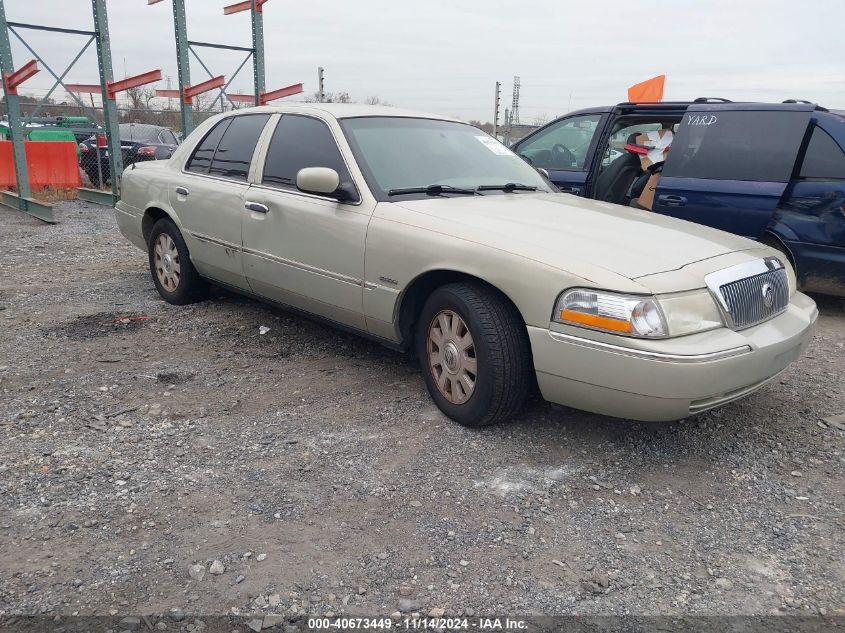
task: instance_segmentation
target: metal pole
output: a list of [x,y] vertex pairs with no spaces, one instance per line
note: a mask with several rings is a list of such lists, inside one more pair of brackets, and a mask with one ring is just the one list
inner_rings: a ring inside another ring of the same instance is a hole
[[4,0],[0,0],[0,81],[3,85],[3,89],[7,111],[8,121],[11,136],[16,178],[17,190],[15,194],[8,192],[0,192],[0,203],[27,213],[46,222],[55,223],[52,207],[32,199],[26,157],[26,148],[22,126],[20,105],[20,101],[17,95],[9,94],[2,76],[14,72],[14,66],[9,37],[9,30],[5,13]]
[[495,100],[494,109],[493,132],[493,137],[496,138],[497,137],[498,129],[499,111],[500,105],[500,90],[501,84],[497,81],[495,85]]
[[106,130],[112,194],[114,203],[119,199],[119,179],[123,170],[123,161],[120,143],[119,118],[115,99],[110,98],[108,84],[114,81],[106,5],[106,0],[92,0],[92,7],[94,20],[96,45],[100,73],[101,95],[103,104],[104,126]]
[[323,67],[318,67],[318,102],[323,102],[325,97],[324,90],[324,71]]
[[[27,212],[27,204],[26,199],[31,197],[25,150],[24,136],[23,135],[19,97],[8,93],[5,80],[3,86],[13,150],[16,178],[19,210]],[[4,0],[0,0],[0,69],[3,75],[14,72],[14,67],[4,6]]]
[[261,105],[261,95],[265,90],[265,65],[264,42],[263,13],[262,9],[258,4],[258,0],[252,0],[251,14],[252,18],[253,53],[254,86],[255,96],[255,106]]
[[174,24],[177,60],[183,138],[187,137],[193,129],[192,105],[185,103],[185,87],[191,85],[189,50],[187,31],[185,7],[185,0],[173,0]]

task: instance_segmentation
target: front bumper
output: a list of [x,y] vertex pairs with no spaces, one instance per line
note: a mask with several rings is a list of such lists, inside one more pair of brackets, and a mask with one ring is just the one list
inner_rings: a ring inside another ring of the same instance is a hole
[[558,329],[528,327],[539,387],[547,401],[610,416],[647,421],[663,421],[679,419],[735,400],[751,393],[776,376],[801,355],[811,340],[818,313],[814,302],[801,293],[795,293],[786,311],[765,323],[737,332],[725,328],[680,338],[649,342],[637,349],[626,345],[631,339],[603,336],[587,338],[590,333],[580,329],[562,326]]

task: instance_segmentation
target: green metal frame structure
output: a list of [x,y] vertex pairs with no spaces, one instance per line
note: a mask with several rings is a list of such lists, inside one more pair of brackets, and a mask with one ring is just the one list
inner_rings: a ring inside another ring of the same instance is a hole
[[[23,211],[48,222],[54,222],[52,207],[32,199],[27,166],[20,103],[15,86],[39,70],[37,61],[53,76],[55,82],[37,108],[36,113],[57,87],[62,86],[77,103],[97,121],[100,117],[79,98],[76,92],[97,92],[102,96],[102,121],[106,134],[111,184],[111,192],[80,188],[79,198],[112,206],[119,198],[119,180],[124,168],[119,136],[119,119],[115,94],[130,87],[153,82],[161,78],[160,70],[115,82],[114,78],[106,0],[91,0],[94,31],[10,22],[6,19],[4,0],[0,0],[0,59],[16,172],[17,192],[0,192],[0,203]],[[251,11],[252,48],[192,41],[188,40],[185,0],[172,0],[179,85],[179,91],[156,91],[162,96],[178,96],[180,101],[182,129],[185,136],[193,130],[193,96],[219,88],[221,108],[225,99],[232,103],[248,101],[256,105],[301,92],[302,85],[298,84],[267,93],[265,89],[265,70],[263,16],[263,5],[269,0],[243,0],[224,8],[224,15],[246,11]],[[19,31],[24,29],[43,31],[87,37],[87,41],[62,73],[55,72],[23,37]],[[228,82],[221,76],[214,77],[195,49],[202,47],[240,51],[248,54]],[[99,85],[67,84],[64,79],[93,41],[96,48],[99,71]],[[251,58],[253,63],[254,94],[250,97],[225,93],[228,87]],[[9,36],[11,32],[36,59],[15,72]],[[191,86],[190,57],[192,53],[210,77],[208,81]],[[163,0],[148,0],[148,4],[156,4]],[[17,83],[7,82],[12,77]]]
[[[102,121],[106,136],[111,184],[111,192],[79,188],[79,198],[111,206],[119,199],[119,181],[124,168],[119,135],[119,117],[115,94],[130,88],[161,80],[161,70],[152,71],[118,81],[114,81],[109,24],[105,0],[91,0],[93,30],[89,31],[6,21],[4,0],[0,0],[0,60],[4,77],[18,74],[37,61],[51,74],[55,81],[36,109],[35,115],[59,85],[96,121],[101,117],[78,97],[77,92],[96,92],[102,96]],[[7,101],[15,161],[18,193],[4,192],[0,201],[47,221],[53,221],[52,208],[31,198],[23,137],[20,104],[15,89],[9,90],[4,79],[4,93]],[[32,30],[87,37],[86,43],[61,74],[56,73],[21,35],[20,30]],[[64,79],[93,41],[95,45],[98,63],[99,84],[66,84]],[[9,33],[13,34],[36,59],[14,72]]]
[[4,0],[0,0],[0,69],[2,73],[4,94],[12,143],[15,168],[17,189],[16,193],[5,191],[0,192],[0,204],[17,209],[49,223],[55,222],[52,206],[32,199],[27,166],[25,147],[21,118],[20,101],[16,91],[7,80],[9,76],[15,74],[4,4]]
[[103,107],[104,127],[106,131],[111,182],[111,200],[102,200],[102,192],[95,190],[88,190],[81,195],[94,202],[103,202],[112,206],[120,199],[119,180],[123,170],[123,159],[120,144],[119,119],[116,101],[110,91],[110,84],[114,83],[110,38],[106,5],[106,0],[92,0],[92,7],[96,38],[96,46],[100,80],[100,90]]
[[[106,0],[91,0],[94,30],[90,31],[8,22],[5,13],[4,0],[0,0],[0,59],[4,76],[12,73],[14,68],[9,38],[9,32],[13,33],[54,78],[55,82],[44,100],[60,85],[84,108],[96,116],[63,80],[93,41],[96,47],[99,70],[99,88],[103,105],[103,121],[106,134],[112,185],[110,193],[88,189],[79,189],[80,198],[112,206],[119,198],[119,178],[123,170],[122,156],[119,139],[119,118],[115,100],[110,38],[106,5]],[[0,202],[19,209],[47,222],[54,222],[52,206],[32,200],[27,167],[19,98],[14,94],[10,94],[4,81],[4,93],[6,100],[16,168],[17,194],[3,192]],[[19,33],[21,29],[34,30],[89,37],[87,42],[61,75],[53,71]]]
[[251,20],[253,44],[253,65],[254,85],[255,105],[261,105],[262,94],[265,92],[265,66],[263,14],[256,0],[252,0],[251,13]]
[[[178,93],[181,109],[182,135],[187,136],[194,129],[192,97],[215,88],[220,89],[219,100],[222,109],[224,100],[235,103],[234,97],[225,92],[251,58],[253,62],[254,105],[261,105],[265,97],[265,72],[263,6],[268,0],[246,0],[224,8],[224,16],[250,9],[251,15],[252,39],[252,47],[244,47],[204,42],[192,41],[188,38],[185,0],[172,0],[173,15],[179,87]],[[197,48],[211,48],[243,52],[247,53],[246,57],[227,81],[221,81],[219,76],[215,76],[199,55]],[[191,85],[190,54],[194,57],[209,77],[209,81],[195,86]],[[176,91],[161,90],[156,93],[163,97],[175,96]],[[163,0],[148,0],[148,4],[157,4]]]

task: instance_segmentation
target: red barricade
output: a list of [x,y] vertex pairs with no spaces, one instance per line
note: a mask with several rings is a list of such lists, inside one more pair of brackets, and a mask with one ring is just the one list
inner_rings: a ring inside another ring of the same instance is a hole
[[[63,189],[80,187],[82,183],[79,168],[76,143],[68,141],[25,141],[28,170],[31,189],[36,191],[48,187]],[[0,141],[0,188],[16,187],[16,182],[12,146],[11,141]]]

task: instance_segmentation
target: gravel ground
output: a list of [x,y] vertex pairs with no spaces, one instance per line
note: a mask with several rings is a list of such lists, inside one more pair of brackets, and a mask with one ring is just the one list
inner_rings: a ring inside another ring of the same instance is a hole
[[226,292],[192,307],[172,307],[159,300],[146,269],[146,256],[121,238],[109,209],[70,201],[60,206],[61,224],[50,226],[4,208],[0,211],[0,552],[0,614],[192,614],[390,614],[397,611],[441,614],[845,614],[844,422],[822,420],[845,412],[845,300],[817,297],[822,314],[816,338],[806,355],[773,384],[745,400],[679,423],[646,424],[615,420],[533,401],[514,422],[474,432],[447,421],[431,403],[418,370],[408,358],[378,345]]

